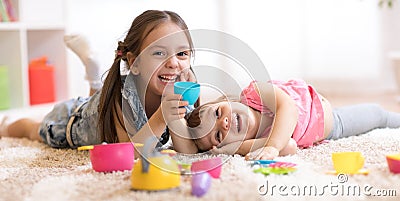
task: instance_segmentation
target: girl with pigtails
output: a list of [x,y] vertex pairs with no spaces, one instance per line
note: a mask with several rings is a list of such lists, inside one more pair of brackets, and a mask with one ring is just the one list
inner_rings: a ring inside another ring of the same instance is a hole
[[[100,80],[99,67],[87,42],[82,36],[66,36],[65,41],[68,47],[79,56],[85,67],[87,79],[90,85],[90,95],[87,99],[81,97],[56,104],[52,111],[46,115],[41,122],[26,118],[20,119],[11,123],[7,123],[6,117],[2,122],[0,129],[0,136],[17,137],[25,137],[43,142],[54,148],[75,148],[79,146],[130,141],[138,143],[144,143],[145,139],[152,135],[156,136],[161,144],[165,144],[169,140],[168,121],[183,119],[189,107],[187,101],[181,101],[181,96],[171,93],[163,94],[167,86],[177,81],[197,81],[190,66],[193,46],[186,22],[177,14],[169,11],[147,10],[135,18],[124,40],[118,43],[114,61],[103,83]],[[168,41],[168,36],[176,34],[179,40]],[[121,75],[121,65],[128,71],[127,75]]]

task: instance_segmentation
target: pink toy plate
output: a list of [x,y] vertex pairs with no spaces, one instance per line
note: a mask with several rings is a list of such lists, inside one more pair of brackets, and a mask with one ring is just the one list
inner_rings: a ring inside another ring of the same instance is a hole
[[222,159],[219,157],[216,157],[208,159],[193,162],[191,166],[191,172],[193,173],[198,172],[202,172],[206,171],[207,172],[214,178],[219,178],[221,173],[222,165]]

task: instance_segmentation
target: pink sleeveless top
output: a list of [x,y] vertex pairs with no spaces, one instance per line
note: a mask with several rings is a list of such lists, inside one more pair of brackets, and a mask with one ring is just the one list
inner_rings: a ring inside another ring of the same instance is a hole
[[[321,101],[318,94],[314,88],[306,83],[302,80],[290,80],[286,82],[273,80],[269,82],[286,92],[295,102],[298,109],[299,115],[296,127],[291,137],[297,142],[298,147],[308,147],[313,145],[318,139],[322,139],[324,134],[324,114]],[[264,114],[274,115],[274,113],[270,111],[270,109],[263,105],[259,95],[253,84],[255,80],[251,84],[242,91],[240,99],[242,103]],[[264,137],[268,136],[270,130],[269,126],[262,135]]]

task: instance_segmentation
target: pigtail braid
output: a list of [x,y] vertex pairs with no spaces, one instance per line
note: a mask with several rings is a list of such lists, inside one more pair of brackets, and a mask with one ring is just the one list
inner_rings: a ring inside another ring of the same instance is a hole
[[126,58],[126,47],[124,47],[122,42],[119,42],[114,61],[112,66],[109,70],[102,89],[102,93],[98,109],[99,115],[99,119],[98,130],[103,141],[109,143],[113,143],[118,142],[116,127],[116,118],[121,126],[121,127],[125,129],[121,115],[118,115],[118,111],[122,111],[121,105],[122,103],[122,94],[121,96],[122,83],[120,69],[120,63],[125,62]]

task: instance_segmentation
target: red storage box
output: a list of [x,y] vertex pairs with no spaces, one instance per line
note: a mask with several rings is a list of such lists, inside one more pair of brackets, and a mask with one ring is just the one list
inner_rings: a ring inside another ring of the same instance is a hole
[[54,74],[54,67],[47,64],[47,57],[42,57],[31,61],[29,65],[29,78],[30,100],[30,104],[32,105],[44,103],[54,102],[55,100]]

